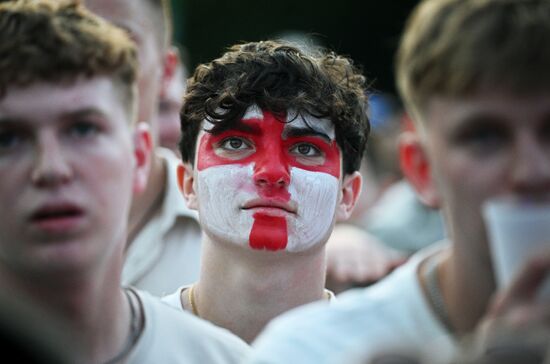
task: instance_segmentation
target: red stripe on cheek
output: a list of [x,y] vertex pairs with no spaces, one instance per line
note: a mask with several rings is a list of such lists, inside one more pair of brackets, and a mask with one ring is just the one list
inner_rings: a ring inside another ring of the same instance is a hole
[[251,248],[260,250],[267,249],[265,250],[275,251],[285,249],[287,245],[288,236],[287,229],[287,225],[285,217],[277,216],[271,216],[259,213],[255,213],[253,216],[254,220],[249,239]]

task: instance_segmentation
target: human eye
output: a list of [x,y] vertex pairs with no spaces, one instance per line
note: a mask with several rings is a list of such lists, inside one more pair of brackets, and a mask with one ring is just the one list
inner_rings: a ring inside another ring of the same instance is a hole
[[492,152],[496,152],[505,146],[509,138],[509,137],[506,127],[489,123],[487,124],[472,125],[459,131],[454,138],[456,144],[468,148],[475,153],[486,155]]
[[89,121],[77,121],[69,125],[68,134],[72,137],[80,139],[92,137],[100,132],[100,127],[96,123]]
[[228,151],[239,151],[248,149],[252,146],[246,141],[240,137],[230,137],[225,139],[220,142],[220,147]]
[[291,153],[295,154],[302,157],[317,157],[322,156],[322,153],[319,148],[318,148],[310,143],[300,143],[295,145],[290,149]]
[[0,130],[0,150],[5,151],[13,149],[19,146],[24,140],[24,135],[22,132],[15,130],[11,128],[4,128]]

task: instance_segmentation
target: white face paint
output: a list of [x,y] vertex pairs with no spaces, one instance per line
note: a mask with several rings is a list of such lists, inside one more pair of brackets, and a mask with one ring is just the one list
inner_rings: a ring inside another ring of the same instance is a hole
[[[207,235],[213,239],[255,249],[282,250],[297,252],[306,250],[327,240],[334,222],[340,182],[340,152],[334,140],[334,128],[331,122],[310,116],[302,117],[289,116],[291,122],[282,123],[269,113],[265,113],[256,106],[251,106],[241,121],[243,126],[216,135],[202,131],[197,153],[197,191],[199,199],[199,214],[202,226]],[[212,126],[205,123],[205,129],[210,130]]]
[[[247,203],[261,198],[257,192],[253,180],[253,165],[241,166],[232,164],[208,168],[198,173],[198,192],[200,200],[199,213],[201,224],[207,234],[219,241],[230,242],[245,247],[250,247],[250,235],[254,221],[253,214],[256,212],[252,209],[242,209]],[[288,242],[285,250],[289,252],[301,252],[327,240],[333,225],[338,194],[339,182],[335,177],[325,173],[312,172],[292,167],[289,189],[291,200],[289,204],[296,207],[296,213],[288,213],[284,211],[271,212],[285,217],[288,229]]]

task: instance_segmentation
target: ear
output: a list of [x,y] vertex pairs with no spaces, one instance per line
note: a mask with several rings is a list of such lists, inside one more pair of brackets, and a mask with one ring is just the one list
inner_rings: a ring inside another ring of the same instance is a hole
[[161,85],[161,97],[165,97],[168,89],[172,81],[176,74],[177,65],[180,61],[178,49],[172,45],[167,51],[164,56],[162,80]]
[[350,217],[353,210],[357,202],[360,195],[362,184],[362,177],[359,171],[356,171],[351,174],[345,175],[342,182],[341,191],[341,197],[337,207],[337,221],[340,222],[346,220]]
[[143,192],[146,188],[150,170],[152,151],[152,138],[148,124],[141,122],[136,125],[134,132],[134,173],[133,192],[139,194]]
[[424,147],[417,132],[413,131],[404,131],[399,138],[399,156],[401,168],[404,175],[414,188],[421,202],[430,207],[435,208],[440,208],[439,196],[431,172],[429,160]]
[[193,167],[188,163],[181,163],[178,165],[177,172],[178,186],[189,208],[194,210],[198,210],[198,204],[197,195],[195,189],[193,170]]

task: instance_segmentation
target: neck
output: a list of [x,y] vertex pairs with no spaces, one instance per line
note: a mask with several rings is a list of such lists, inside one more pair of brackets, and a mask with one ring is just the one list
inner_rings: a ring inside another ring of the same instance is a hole
[[99,363],[104,362],[115,356],[124,346],[129,332],[130,321],[129,306],[119,283],[121,259],[118,264],[114,264],[103,272],[83,273],[74,271],[53,274],[43,273],[27,276],[23,276],[8,269],[2,269],[0,287],[2,291],[19,298],[36,306],[41,311],[45,312],[46,318],[51,319],[65,329],[68,338],[73,339],[78,346],[82,363]]
[[162,200],[164,193],[166,178],[166,167],[164,160],[155,154],[153,149],[151,164],[151,170],[148,179],[146,190],[141,194],[135,197],[132,203],[130,214],[129,223],[128,246],[134,239],[144,226],[148,223],[158,210],[162,204]]
[[201,317],[231,331],[247,342],[251,342],[271,319],[292,308],[325,298],[325,250],[323,245],[307,252],[301,253],[271,252],[246,250],[240,247],[214,243],[205,236],[203,243],[203,258],[200,279],[195,286],[194,293],[196,307]]
[[485,313],[491,297],[495,291],[495,285],[491,265],[481,259],[458,249],[459,245],[455,243],[453,247],[449,251],[442,255],[438,269],[438,275],[444,302],[453,328],[458,335],[462,335],[467,334],[474,330]]

